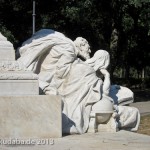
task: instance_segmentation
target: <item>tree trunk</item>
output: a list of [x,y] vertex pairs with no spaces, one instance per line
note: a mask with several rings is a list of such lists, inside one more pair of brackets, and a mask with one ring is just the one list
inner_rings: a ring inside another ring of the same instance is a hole
[[145,76],[145,68],[143,68],[142,71],[142,80],[144,80]]

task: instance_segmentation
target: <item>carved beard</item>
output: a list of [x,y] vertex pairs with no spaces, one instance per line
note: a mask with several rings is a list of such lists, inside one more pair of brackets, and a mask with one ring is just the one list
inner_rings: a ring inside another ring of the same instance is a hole
[[82,59],[86,60],[90,58],[90,57],[89,53],[86,53],[82,51],[79,51],[78,56]]

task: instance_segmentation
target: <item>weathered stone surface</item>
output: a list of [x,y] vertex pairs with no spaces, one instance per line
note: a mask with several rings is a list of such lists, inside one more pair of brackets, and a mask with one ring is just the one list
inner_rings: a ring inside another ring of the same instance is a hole
[[33,73],[34,72],[26,71],[1,71],[0,74],[0,80],[37,80],[38,79],[38,75]]
[[1,73],[3,71],[7,72],[5,71],[28,71],[26,69],[21,66],[21,64],[20,64],[16,61],[0,61],[0,69]]
[[121,131],[114,133],[94,133],[96,134],[87,133],[80,135],[76,134],[76,135],[63,136],[65,137],[61,138],[60,138],[51,139],[49,140],[54,142],[50,144],[42,144],[40,145],[36,143],[35,145],[2,145],[1,143],[0,148],[2,150],[150,150],[150,136],[139,134],[122,130],[123,131]]
[[0,60],[2,61],[11,60],[15,60],[15,51],[12,49],[1,47],[0,48]]
[[9,95],[11,96],[16,95],[39,95],[39,89],[38,76],[35,74],[31,72],[15,71],[1,71],[0,74],[0,96]]
[[7,38],[5,38],[0,32],[0,61],[13,60],[15,60],[15,51],[13,47],[12,42],[11,44],[8,40],[7,42]]
[[61,137],[62,133],[62,129],[61,102],[61,98],[57,96],[49,95],[40,95],[38,96],[6,96],[0,97],[0,139],[9,138],[16,138],[20,139],[33,138],[37,138],[39,139],[44,138],[57,137]]
[[16,95],[38,95],[39,93],[38,80],[0,80],[0,96],[9,95],[11,96]]

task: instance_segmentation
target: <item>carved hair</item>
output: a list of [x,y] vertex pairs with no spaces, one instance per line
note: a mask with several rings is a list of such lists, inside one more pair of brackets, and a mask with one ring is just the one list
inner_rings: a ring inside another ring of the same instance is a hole
[[90,51],[91,53],[90,47],[87,40],[81,37],[77,37],[75,41],[74,42],[76,48],[77,54],[77,55],[86,60],[90,58]]
[[108,66],[110,62],[110,57],[108,52],[104,50],[99,50],[95,52],[94,56],[90,59],[89,59],[85,62],[88,63],[92,68],[93,66],[95,71],[99,69],[106,69]]
[[75,46],[80,49],[80,47],[85,45],[86,42],[88,44],[87,40],[81,37],[77,37],[75,41],[74,42]]

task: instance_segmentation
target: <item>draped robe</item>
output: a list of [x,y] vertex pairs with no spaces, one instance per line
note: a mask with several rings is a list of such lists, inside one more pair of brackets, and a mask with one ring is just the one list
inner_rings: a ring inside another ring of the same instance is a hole
[[21,57],[17,61],[28,70],[32,71],[38,74],[39,78],[39,85],[42,91],[50,93],[47,94],[52,94],[61,95],[62,99],[63,107],[63,133],[83,133],[87,131],[89,121],[89,117],[92,105],[101,99],[101,92],[102,80],[97,77],[94,69],[84,62],[77,58],[77,56],[74,43],[70,39],[66,38],[63,34],[56,32],[52,30],[41,30],[28,40],[24,42],[22,47],[19,49]]

